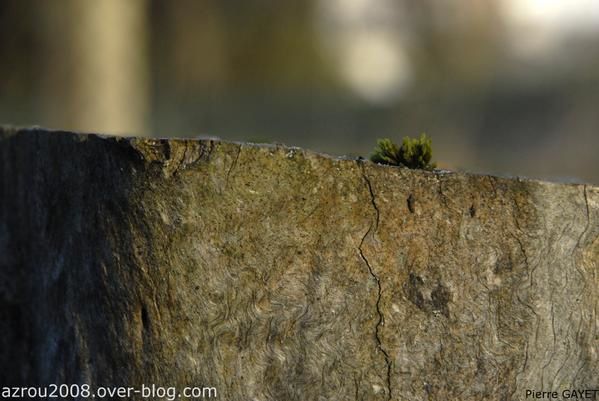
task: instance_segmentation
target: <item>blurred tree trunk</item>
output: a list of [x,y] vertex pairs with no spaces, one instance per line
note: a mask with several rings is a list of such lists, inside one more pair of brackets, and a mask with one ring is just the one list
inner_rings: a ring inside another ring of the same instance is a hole
[[108,0],[96,1],[62,0],[59,8],[55,2],[43,3],[42,17],[45,34],[46,62],[54,64],[45,80],[42,108],[47,115],[46,120],[61,128],[80,130],[126,134],[142,134],[148,131],[149,85],[147,0]]

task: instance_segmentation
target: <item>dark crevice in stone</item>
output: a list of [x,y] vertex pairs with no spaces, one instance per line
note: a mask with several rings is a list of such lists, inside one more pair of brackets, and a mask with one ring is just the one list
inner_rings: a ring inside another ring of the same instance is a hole
[[385,362],[387,369],[387,386],[388,400],[392,400],[391,383],[391,369],[392,371],[391,361],[389,355],[382,345],[380,337],[380,326],[384,324],[384,316],[380,308],[380,304],[382,296],[382,288],[380,278],[375,273],[370,263],[364,253],[362,248],[366,238],[370,235],[374,236],[379,224],[380,218],[380,213],[376,204],[374,192],[371,183],[364,170],[363,164],[359,161],[358,162],[362,170],[362,175],[367,185],[370,195],[371,203],[375,211],[375,223],[370,225],[367,231],[362,238],[358,249],[362,259],[366,265],[371,276],[377,284],[378,295],[375,305],[378,318],[375,328],[375,337],[378,348],[384,356]]
[[407,298],[415,305],[422,310],[426,310],[425,305],[424,298],[419,288],[419,287],[423,285],[423,281],[421,277],[413,273],[409,273],[408,280],[405,285],[405,289]]
[[431,301],[433,310],[438,311],[446,317],[449,317],[449,309],[448,304],[451,299],[451,294],[448,288],[439,283],[435,289],[431,293]]
[[415,211],[415,199],[413,195],[414,194],[410,194],[408,198],[407,197],[407,202],[408,210],[412,213],[416,212]]
[[141,311],[141,317],[142,327],[144,331],[148,330],[150,326],[150,321],[147,309],[144,304],[143,306],[142,304]]
[[237,164],[242,149],[242,145],[239,145],[235,156],[232,163],[227,172],[225,182],[225,189],[227,189],[229,185],[229,180],[231,172],[234,170]]

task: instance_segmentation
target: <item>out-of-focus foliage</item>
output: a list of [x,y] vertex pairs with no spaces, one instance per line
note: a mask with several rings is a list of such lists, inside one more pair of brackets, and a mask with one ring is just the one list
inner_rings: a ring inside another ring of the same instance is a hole
[[[534,0],[458,0],[447,2],[432,0],[293,0],[283,1],[261,0],[101,0],[23,0],[0,2],[0,124],[37,125],[74,130],[161,136],[185,136],[208,135],[242,141],[254,138],[305,147],[334,154],[358,155],[368,152],[377,136],[389,137],[398,132],[427,132],[435,135],[435,159],[446,168],[567,180],[599,182],[599,159],[595,156],[599,143],[599,90],[599,20],[577,21],[597,13],[569,13],[570,17],[543,21],[542,3]],[[575,1],[553,0],[551,10],[576,9]]]

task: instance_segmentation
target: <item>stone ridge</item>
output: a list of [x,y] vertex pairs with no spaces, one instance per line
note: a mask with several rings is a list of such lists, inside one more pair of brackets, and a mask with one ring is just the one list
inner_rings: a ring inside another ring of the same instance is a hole
[[139,152],[140,156],[150,162],[164,163],[166,165],[177,165],[178,159],[187,152],[187,159],[183,161],[183,167],[196,157],[199,150],[204,148],[208,149],[218,143],[241,146],[248,148],[257,148],[279,150],[296,153],[296,152],[307,153],[329,159],[359,161],[385,169],[403,169],[418,173],[442,175],[454,174],[478,177],[492,177],[503,179],[531,182],[564,185],[598,187],[590,184],[571,182],[563,182],[533,178],[522,176],[508,176],[462,171],[458,172],[439,168],[429,171],[373,163],[365,158],[355,158],[344,155],[335,155],[288,145],[281,143],[260,143],[224,140],[217,137],[207,136],[199,136],[194,138],[172,137],[155,137],[121,136],[107,134],[76,132],[46,129],[41,127],[23,127],[0,125],[0,139],[20,133],[36,131],[62,135],[73,136],[76,141],[84,141],[93,138],[113,140],[126,146],[130,146]]
[[556,391],[599,388],[599,187],[381,166],[366,161],[332,157],[296,148],[205,140],[122,138],[27,129],[0,133],[0,310],[1,314],[0,373],[9,386],[83,382],[95,386],[155,384],[182,387],[202,384],[215,387],[223,400],[409,400],[432,399],[489,400],[524,399],[527,391]]

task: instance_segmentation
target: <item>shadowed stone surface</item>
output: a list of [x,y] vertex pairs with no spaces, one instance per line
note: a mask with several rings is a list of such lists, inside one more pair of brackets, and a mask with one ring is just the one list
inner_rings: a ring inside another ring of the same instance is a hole
[[526,390],[599,389],[599,187],[570,185],[452,173],[416,171],[324,156],[295,148],[194,140],[128,139],[45,131],[4,129],[0,141],[1,202],[0,207],[0,385],[87,384],[94,386],[203,386],[214,387],[222,400],[524,400]]

